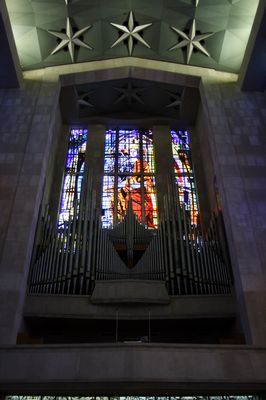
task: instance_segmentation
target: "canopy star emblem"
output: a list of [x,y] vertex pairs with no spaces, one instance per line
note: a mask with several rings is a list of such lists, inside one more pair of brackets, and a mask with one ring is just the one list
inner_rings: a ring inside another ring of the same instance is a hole
[[175,93],[177,94],[170,92],[168,92],[168,93],[172,100],[171,103],[168,104],[164,107],[167,108],[175,108],[180,106],[182,102],[182,96],[183,98],[182,94]]
[[171,51],[176,49],[179,48],[187,47],[187,61],[186,59],[187,65],[189,62],[194,48],[195,48],[204,54],[209,57],[210,55],[200,42],[205,39],[213,35],[214,35],[214,33],[210,33],[196,34],[196,28],[195,19],[193,19],[188,35],[180,30],[174,27],[171,27],[177,34],[181,36],[183,40],[179,43],[178,43],[169,49]]
[[91,26],[87,26],[79,30],[75,33],[73,33],[73,29],[71,25],[70,20],[71,19],[67,18],[66,29],[66,33],[50,30],[48,30],[49,33],[61,39],[61,41],[56,48],[52,51],[51,55],[55,54],[56,53],[68,45],[68,49],[72,62],[74,62],[74,53],[75,45],[78,46],[86,48],[92,51],[92,47],[91,47],[78,38],[85,32],[89,29],[91,28]]
[[[199,3],[199,0],[195,0],[195,6],[197,7]],[[67,1],[68,0],[66,0],[66,1]]]
[[80,94],[79,95],[77,89],[75,89],[76,93],[76,96],[77,102],[79,106],[88,107],[93,107],[95,106],[91,103],[89,101],[91,94],[94,93],[94,90],[91,90],[87,92]]
[[116,99],[115,104],[117,104],[126,99],[127,99],[128,104],[131,104],[133,99],[142,104],[144,104],[143,100],[139,97],[138,93],[146,89],[144,88],[133,88],[133,87],[131,82],[128,82],[127,87],[123,88],[115,87],[113,88],[121,93],[121,94],[117,100]]
[[119,39],[114,42],[111,47],[112,48],[127,39],[128,41],[128,49],[129,55],[132,55],[133,49],[133,41],[134,39],[141,43],[147,47],[150,48],[149,44],[145,41],[139,33],[145,29],[152,25],[152,23],[150,23],[142,25],[135,25],[134,15],[132,11],[130,11],[127,26],[114,23],[111,23],[114,27],[123,32]]

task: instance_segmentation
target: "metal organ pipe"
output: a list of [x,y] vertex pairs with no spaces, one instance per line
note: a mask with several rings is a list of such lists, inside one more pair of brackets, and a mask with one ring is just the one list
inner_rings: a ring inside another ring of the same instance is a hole
[[194,238],[192,230],[192,226],[190,222],[188,225],[190,242],[190,253],[192,262],[192,266],[193,292],[194,290],[197,295],[199,292],[199,285],[198,272],[196,267],[195,252],[195,245]]
[[183,235],[183,223],[181,213],[181,207],[179,197],[178,189],[177,184],[176,186],[174,182],[172,182],[172,188],[174,195],[174,197],[176,204],[175,208],[178,227],[179,237],[179,246],[181,257],[181,269],[180,273],[182,278],[183,285],[182,290],[184,290],[185,294],[187,293],[187,272],[185,254]]
[[[93,217],[93,241],[92,256],[93,256],[92,260],[92,264],[91,268],[93,272],[94,281],[95,279],[96,281],[96,276],[97,272],[96,268],[97,262],[97,255],[98,257],[97,250],[97,244],[99,241],[100,234],[102,230],[101,227],[101,220],[98,212],[95,212],[94,216]],[[96,202],[96,192],[95,194],[95,199],[93,203],[94,205]]]
[[207,246],[210,259],[211,267],[212,265],[211,272],[214,290],[215,293],[218,293],[221,287],[221,283],[219,275],[215,256],[214,252],[213,243],[213,239],[211,229],[209,228],[207,235]]
[[63,293],[63,282],[64,266],[65,250],[67,231],[68,224],[65,220],[63,226],[62,240],[61,238],[60,252],[59,271],[58,290],[59,293]]
[[176,198],[176,189],[174,185],[175,185],[174,178],[172,175],[169,175],[168,180],[168,191],[170,199],[171,199],[171,193],[173,194],[172,197],[172,202],[174,202],[172,209],[173,210],[171,214],[172,220],[172,228],[173,232],[171,240],[173,241],[174,254],[175,258],[175,272],[176,276],[177,292],[181,294],[181,272],[179,246],[178,240],[179,241],[181,240],[180,235],[180,231],[178,236],[177,224],[178,212],[177,208],[179,207],[179,199]]
[[92,265],[91,266],[92,255],[92,250],[93,230],[93,224],[95,208],[96,195],[95,191],[92,190],[92,180],[93,178],[92,173],[93,171],[91,169],[90,173],[90,177],[88,189],[88,197],[87,201],[91,202],[90,203],[88,219],[89,220],[88,225],[88,231],[89,229],[88,236],[88,244],[87,242],[88,249],[87,254],[86,273],[86,280],[90,280],[91,278],[91,271]]
[[183,216],[184,234],[184,238],[186,253],[187,266],[186,271],[187,281],[187,285],[189,290],[189,294],[193,292],[193,288],[192,277],[193,279],[192,273],[191,262],[190,258],[189,239],[188,235],[187,224],[191,222],[189,221],[188,223],[186,212],[185,205],[183,202],[182,208]]
[[68,229],[71,231],[70,236],[69,254],[67,267],[66,276],[66,290],[67,294],[69,294],[73,271],[73,256],[75,251],[76,243],[76,228],[77,214],[78,204],[78,200],[76,197],[74,204],[74,213],[72,221],[71,229]]
[[56,238],[54,234],[51,239],[51,245],[49,253],[49,259],[47,277],[47,286],[46,290],[48,294],[49,293],[51,292],[52,284],[52,275],[54,271],[53,269],[54,267],[54,254]]
[[[82,291],[85,278],[85,270],[86,258],[87,240],[88,222],[88,218],[89,202],[86,194],[87,192],[87,186],[84,179],[84,201],[85,205],[84,209],[83,224],[82,243],[81,258],[79,269],[79,292],[81,295]],[[90,183],[90,178],[89,181]]]
[[[48,207],[45,208],[42,224],[40,243],[35,253],[36,257],[32,264],[29,286],[30,293],[79,294],[91,294],[96,280],[121,279],[138,279],[165,280],[170,295],[230,293],[231,281],[227,266],[222,259],[217,231],[216,220],[212,220],[207,234],[203,236],[198,227],[193,225],[184,204],[180,207],[178,188],[172,175],[168,175],[167,194],[164,198],[164,213],[156,230],[150,230],[139,222],[134,214],[131,203],[123,221],[118,224],[112,229],[102,229],[99,213],[96,209],[96,193],[92,190],[93,172],[88,169],[87,180],[83,179],[79,202],[75,199],[73,216],[56,231],[52,226],[48,212]],[[128,267],[124,264],[117,251],[116,246],[127,251]],[[135,252],[144,249],[142,256],[136,264]]]
[[78,278],[79,269],[78,267],[80,259],[80,250],[82,247],[83,241],[81,238],[81,231],[82,225],[84,221],[84,214],[83,216],[84,210],[84,192],[85,192],[84,188],[85,184],[84,185],[84,180],[83,178],[82,183],[80,197],[80,201],[77,214],[78,216],[76,234],[75,232],[76,239],[75,254],[74,252],[73,259],[74,257],[73,266],[73,270],[72,272],[73,278],[72,293],[76,293],[76,289]]
[[218,287],[218,289],[223,291],[224,293],[225,291],[223,275],[223,272],[222,272],[220,263],[219,250],[217,246],[216,238],[215,234],[215,230],[214,226],[215,216],[214,217],[211,221],[210,225],[210,229],[212,240],[212,244],[211,242],[213,255],[215,262],[215,264],[216,278],[219,284]]
[[170,227],[169,214],[168,205],[166,197],[164,197],[164,206],[166,218],[167,239],[168,249],[169,260],[170,274],[170,281],[171,293],[174,293],[174,285],[173,278],[174,280],[173,263],[173,256],[172,247],[171,234]]
[[56,293],[56,289],[60,278],[59,264],[60,260],[60,253],[61,255],[60,248],[62,240],[62,233],[60,230],[56,235],[56,239],[55,258],[55,270],[53,280],[52,289],[52,293]]

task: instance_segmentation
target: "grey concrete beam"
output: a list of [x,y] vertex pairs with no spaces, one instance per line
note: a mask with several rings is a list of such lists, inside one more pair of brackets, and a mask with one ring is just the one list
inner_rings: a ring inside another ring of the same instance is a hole
[[[132,304],[119,304],[119,319],[146,319],[149,311],[151,318],[162,319],[173,318],[171,319],[198,318],[232,318],[236,316],[235,303],[233,296],[228,295],[202,296],[181,296],[171,297],[170,304],[166,304],[162,305],[154,304],[143,305],[143,307],[135,306]],[[91,303],[90,296],[72,296],[62,295],[58,296],[52,295],[28,295],[25,302],[24,315],[26,317],[57,318],[73,318],[71,317],[86,319],[99,319],[103,318],[116,319],[117,304],[111,304],[95,305]]]
[[123,395],[150,394],[206,394],[222,393],[249,394],[266,391],[266,348],[235,346],[178,345],[144,344],[94,344],[88,345],[10,346],[0,348],[0,393],[19,394],[47,394],[76,395],[81,394],[91,395],[95,394],[104,395],[119,394]]

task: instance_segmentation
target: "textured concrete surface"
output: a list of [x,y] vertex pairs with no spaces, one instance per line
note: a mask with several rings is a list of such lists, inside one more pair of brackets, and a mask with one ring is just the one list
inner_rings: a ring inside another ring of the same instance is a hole
[[40,203],[47,171],[48,160],[51,152],[51,145],[55,133],[57,104],[56,99],[59,94],[58,85],[27,81],[22,89],[0,90],[0,140],[1,144],[0,161],[0,201],[1,209],[0,232],[0,268],[1,272],[0,287],[1,310],[0,327],[0,343],[14,343],[21,320],[27,279]]
[[97,282],[91,297],[91,302],[95,304],[108,303],[142,303],[147,304],[151,303],[156,304],[166,304],[170,302],[170,299],[165,286],[165,282],[144,281],[130,280],[123,280],[115,281],[112,280],[108,281],[99,281]]
[[[109,80],[119,73],[119,68],[132,65],[130,72],[141,78],[147,77],[197,87],[201,77],[202,122],[198,125],[204,127],[210,148],[210,155],[220,194],[234,272],[238,308],[248,341],[255,345],[264,345],[266,341],[266,299],[265,288],[266,248],[264,244],[266,213],[265,200],[266,167],[265,130],[266,116],[265,97],[261,94],[240,92],[235,83],[236,76],[185,66],[179,66],[148,60],[140,71],[141,61],[134,58],[109,62],[67,66],[28,73],[24,90],[0,91],[0,121],[2,169],[0,174],[2,218],[1,223],[1,257],[0,302],[1,306],[0,339],[3,344],[15,343],[22,317],[27,278],[37,219],[56,123],[59,74],[66,74],[61,79],[62,84],[81,83],[99,76]],[[93,392],[120,392],[145,392],[153,393],[162,390],[173,393],[179,391],[247,391],[265,390],[266,368],[265,348],[251,347],[153,346],[94,346],[72,347],[2,347],[0,358],[0,389],[8,391],[47,391],[54,388],[68,394],[71,387],[76,394],[84,388]],[[109,68],[118,67],[105,73],[93,73],[93,68]]]
[[221,393],[248,394],[266,390],[266,348],[254,348],[238,346],[200,346],[141,344],[130,344],[54,346],[36,346],[4,347],[0,348],[0,392],[8,393],[31,394],[36,393],[69,395],[73,393],[77,394],[121,394],[126,395],[160,393],[166,394]]
[[266,193],[265,189],[266,177],[266,138],[265,134],[266,122],[266,99],[262,93],[251,93],[241,92],[235,83],[222,84],[207,78],[203,78],[201,88],[203,111],[207,127],[205,131],[208,136],[215,173],[219,190],[234,273],[236,291],[239,304],[239,309],[248,342],[255,344],[266,344],[266,321],[263,316],[266,312],[266,298],[265,294],[266,276],[266,249],[265,245],[266,219]]
[[92,304],[89,296],[76,296],[34,295],[28,295],[25,302],[24,315],[27,317],[50,317],[69,318],[73,317],[78,318],[89,319],[100,318],[115,319],[118,311],[120,319],[146,319],[149,314],[151,318],[164,319],[170,318],[174,319],[185,318],[231,318],[236,316],[236,305],[233,296],[228,295],[202,296],[181,296],[171,297],[171,299],[167,298],[168,304],[145,304],[140,305],[128,304],[108,304],[96,305]]

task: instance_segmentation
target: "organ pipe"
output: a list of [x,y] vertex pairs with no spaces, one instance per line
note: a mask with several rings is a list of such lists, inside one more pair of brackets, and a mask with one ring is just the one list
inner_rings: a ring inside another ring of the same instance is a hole
[[[93,172],[89,169],[87,183],[83,180],[80,199],[75,198],[73,215],[59,227],[54,227],[49,216],[48,206],[44,210],[44,215],[40,219],[40,242],[34,253],[29,281],[29,293],[78,294],[91,294],[97,280],[121,279],[133,279],[164,280],[170,295],[177,295],[230,293],[232,282],[228,262],[225,262],[219,239],[217,217],[213,218],[206,234],[202,234],[200,227],[191,223],[190,216],[186,209],[184,204],[180,205],[178,190],[172,176],[168,177],[168,192],[164,199],[164,214],[161,218],[157,229],[148,229],[134,214],[130,200],[127,212],[122,221],[111,229],[102,228],[99,212],[96,206],[96,193],[92,190]],[[143,254],[137,262],[134,252],[141,250]],[[125,256],[122,261],[118,251],[124,251]]]

